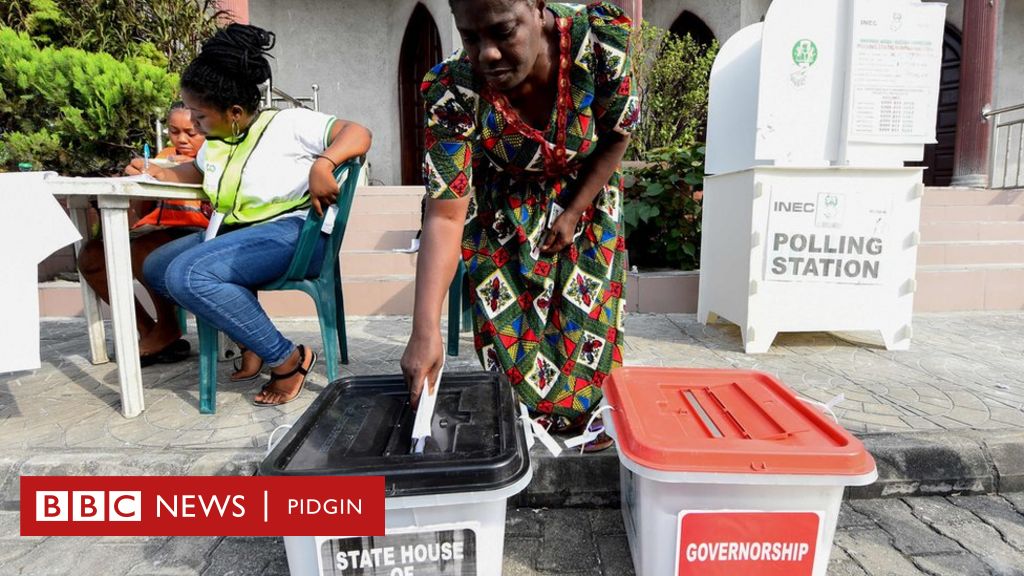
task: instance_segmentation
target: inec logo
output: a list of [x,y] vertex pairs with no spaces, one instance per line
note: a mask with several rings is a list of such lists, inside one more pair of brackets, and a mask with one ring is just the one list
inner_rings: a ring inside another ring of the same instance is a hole
[[800,39],[794,45],[792,51],[792,58],[795,64],[803,68],[809,67],[816,62],[818,55],[818,50],[816,44],[812,41],[808,39]]

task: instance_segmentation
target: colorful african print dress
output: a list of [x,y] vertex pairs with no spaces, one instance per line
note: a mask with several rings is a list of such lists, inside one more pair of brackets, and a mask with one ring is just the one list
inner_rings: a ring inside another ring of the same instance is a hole
[[631,80],[628,48],[631,22],[619,8],[602,2],[586,6],[551,3],[547,8],[555,14],[560,37],[558,98],[546,130],[538,131],[521,120],[505,98],[475,79],[465,53],[456,54],[430,70],[421,86],[427,103],[425,178],[431,198],[452,199],[473,195],[463,236],[462,255],[470,280],[476,350],[485,368],[506,372],[520,399],[536,412],[574,418],[591,410],[601,398],[601,386],[610,369],[622,365],[625,258],[622,217],[621,172],[617,170],[581,218],[575,242],[556,255],[539,253],[551,212],[569,205],[577,189],[580,168],[603,134],[614,132],[628,134],[638,119],[638,102]]

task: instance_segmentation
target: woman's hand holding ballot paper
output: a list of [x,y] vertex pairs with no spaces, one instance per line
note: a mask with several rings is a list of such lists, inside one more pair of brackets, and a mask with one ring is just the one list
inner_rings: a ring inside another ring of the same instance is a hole
[[427,438],[432,435],[432,425],[440,381],[443,373],[445,361],[444,351],[442,345],[442,363],[432,384],[428,379],[424,379],[421,394],[413,404],[417,408],[411,437],[412,441],[410,452],[416,454],[424,452]]

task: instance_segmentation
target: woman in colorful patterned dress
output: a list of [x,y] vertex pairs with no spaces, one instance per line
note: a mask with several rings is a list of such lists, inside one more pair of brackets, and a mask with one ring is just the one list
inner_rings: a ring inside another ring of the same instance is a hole
[[401,363],[415,403],[426,378],[433,382],[444,358],[439,327],[442,302],[458,262],[458,245],[470,280],[476,350],[484,367],[505,372],[519,397],[536,414],[547,415],[563,424],[582,421],[601,399],[601,384],[611,369],[622,364],[624,259],[620,162],[638,115],[629,57],[630,19],[617,7],[604,3],[584,5],[548,4],[543,0],[450,0],[465,49],[431,69],[421,86],[427,104],[425,178],[429,195],[417,272],[413,329]]

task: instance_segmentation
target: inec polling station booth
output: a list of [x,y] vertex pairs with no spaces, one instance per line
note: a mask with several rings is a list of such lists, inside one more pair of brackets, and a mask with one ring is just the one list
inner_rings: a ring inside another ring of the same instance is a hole
[[922,159],[924,145],[934,141],[945,5],[912,0],[774,0],[763,22],[746,27],[724,44],[713,66],[711,77],[698,318],[703,324],[721,317],[740,326],[746,353],[766,352],[779,331],[879,331],[887,349],[908,349],[910,342],[920,207],[923,190],[921,167],[904,167],[904,162]]

